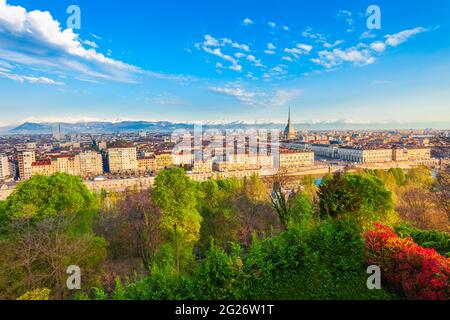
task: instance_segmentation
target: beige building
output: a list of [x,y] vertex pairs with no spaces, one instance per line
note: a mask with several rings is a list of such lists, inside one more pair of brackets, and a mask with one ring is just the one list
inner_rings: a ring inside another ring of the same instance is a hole
[[389,148],[374,148],[352,147],[340,147],[338,150],[338,157],[343,160],[348,161],[360,163],[375,163],[392,162],[392,150]]
[[346,147],[340,147],[338,150],[338,158],[342,160],[347,161],[362,163],[364,162],[364,152],[362,148]]
[[408,161],[424,160],[428,160],[431,159],[431,149],[429,148],[409,148],[408,151]]
[[21,180],[26,180],[32,177],[32,165],[36,160],[35,152],[34,150],[30,150],[26,149],[28,150],[19,150],[17,154],[18,159],[19,175]]
[[288,169],[286,170],[304,167],[310,167],[314,166],[314,153],[310,151],[292,150],[285,149],[281,149],[279,157],[279,165],[280,169]]
[[273,156],[265,155],[234,154],[228,157],[226,161],[218,161],[213,163],[213,170],[218,172],[239,171],[253,171],[263,169],[269,169],[273,168],[274,164]]
[[35,161],[32,165],[32,175],[39,175],[50,176],[58,172],[57,169],[57,162],[52,162],[51,158],[46,160],[41,160]]
[[165,153],[157,154],[155,157],[156,165],[156,169],[157,171],[162,170],[169,167],[173,166],[172,157],[172,156],[171,152],[169,152]]
[[363,162],[366,163],[376,163],[391,162],[392,160],[392,149],[388,148],[373,148],[368,149],[364,149],[363,152]]
[[198,161],[195,161],[192,168],[192,173],[195,174],[205,174],[210,173],[212,172],[213,164],[211,160],[202,160]]
[[4,180],[10,178],[11,175],[10,170],[8,158],[6,155],[2,154],[0,154],[0,180]]
[[103,174],[103,163],[101,154],[96,152],[85,152],[79,154],[75,156],[75,162],[77,167],[78,175],[83,177],[96,176]]
[[172,164],[176,166],[193,165],[194,163],[194,154],[190,152],[189,153],[183,152],[179,152],[181,153],[172,154]]
[[138,169],[139,172],[152,172],[156,171],[156,158],[153,156],[149,156],[151,157],[145,157],[139,158],[137,159]]
[[108,155],[109,169],[111,173],[115,173],[134,172],[138,170],[137,157],[137,151],[135,147],[114,147],[108,149]]
[[330,158],[337,158],[338,156],[338,146],[336,145],[322,144],[313,144],[312,146],[311,144],[311,149],[317,157],[318,156]]
[[387,148],[376,148],[348,147],[340,147],[338,150],[338,158],[347,161],[362,163],[383,163],[395,161],[396,162],[408,161],[427,160],[431,159],[431,148],[393,148],[395,149]]
[[63,155],[53,156],[48,159],[36,161],[32,164],[32,175],[44,175],[49,176],[58,173],[64,173],[85,178],[92,176],[97,176],[103,174],[103,167],[101,155],[99,153],[91,152],[86,152],[75,155]]

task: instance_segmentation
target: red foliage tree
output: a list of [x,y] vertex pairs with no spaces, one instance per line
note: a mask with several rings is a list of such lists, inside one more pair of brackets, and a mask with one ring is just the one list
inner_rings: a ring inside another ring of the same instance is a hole
[[367,263],[371,265],[378,265],[383,271],[383,278],[390,289],[407,299],[418,300],[446,300],[450,299],[450,259],[443,257],[433,249],[427,249],[418,245],[410,238],[403,239],[399,237],[388,227],[381,224],[376,224],[374,229],[365,233],[366,245],[366,253]]

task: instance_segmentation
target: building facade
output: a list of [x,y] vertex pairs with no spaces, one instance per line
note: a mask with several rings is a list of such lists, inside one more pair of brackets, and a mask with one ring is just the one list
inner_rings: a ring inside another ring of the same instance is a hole
[[8,158],[5,154],[0,154],[0,180],[3,180],[7,179],[11,177],[10,167],[9,163]]
[[18,150],[17,155],[18,158],[19,176],[21,180],[26,180],[32,177],[32,165],[36,160],[35,150]]
[[135,147],[119,147],[115,148],[108,148],[108,157],[109,169],[111,173],[116,173],[135,172],[138,170],[137,157],[137,151]]
[[310,167],[314,166],[314,153],[310,151],[293,150],[285,149],[281,149],[279,156],[279,165],[280,169],[284,169],[288,170],[293,169],[305,167]]

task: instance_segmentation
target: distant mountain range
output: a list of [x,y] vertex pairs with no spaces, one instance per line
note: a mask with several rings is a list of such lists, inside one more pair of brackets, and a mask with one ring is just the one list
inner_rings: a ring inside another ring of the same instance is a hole
[[[64,134],[91,133],[128,133],[138,132],[142,130],[149,132],[162,133],[169,133],[179,129],[194,129],[194,123],[177,123],[166,121],[157,121],[153,122],[141,121],[124,121],[122,122],[90,122],[68,123],[59,123],[61,130]],[[423,129],[427,128],[440,129],[450,129],[450,124],[445,122],[439,123],[371,123],[367,124],[355,123],[343,120],[309,123],[300,123],[294,124],[297,130],[307,129],[308,130],[326,130],[367,129]],[[212,129],[217,129],[221,130],[228,129],[284,129],[285,124],[268,122],[254,122],[237,121],[233,122],[207,122],[203,123],[203,130]],[[43,123],[27,122],[15,127],[0,127],[0,133],[19,134],[51,134],[56,123]]]

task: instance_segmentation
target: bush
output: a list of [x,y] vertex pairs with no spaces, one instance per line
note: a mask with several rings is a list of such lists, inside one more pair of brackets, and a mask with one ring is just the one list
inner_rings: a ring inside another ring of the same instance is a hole
[[19,300],[35,300],[42,301],[49,300],[51,292],[51,290],[47,288],[41,288],[31,291],[27,292],[18,298],[16,299]]
[[446,232],[441,232],[433,230],[421,230],[405,224],[401,224],[395,227],[395,232],[402,238],[406,238],[410,237],[418,244],[426,248],[430,248],[435,249],[439,253],[444,256],[450,258],[450,234]]
[[255,236],[253,244],[246,253],[237,245],[232,246],[230,255],[213,244],[205,258],[201,261],[192,275],[178,275],[172,267],[155,267],[149,276],[140,281],[124,286],[118,285],[116,291],[112,296],[119,296],[128,299],[169,299],[173,300],[198,299],[243,299],[247,300],[274,299],[385,299],[393,297],[385,291],[381,290],[370,291],[366,286],[367,276],[364,266],[364,241],[356,223],[353,219],[330,220],[313,227],[295,226],[278,236],[260,240]]
[[390,228],[380,224],[376,224],[375,229],[365,233],[367,261],[370,264],[380,266],[383,271],[384,280],[390,289],[407,299],[447,300],[450,299],[450,259],[444,257],[440,255],[433,249],[427,249],[420,246],[413,242],[411,238],[400,239]]

